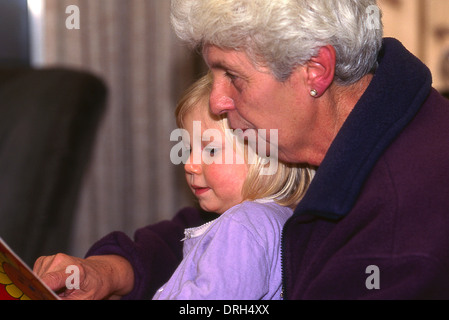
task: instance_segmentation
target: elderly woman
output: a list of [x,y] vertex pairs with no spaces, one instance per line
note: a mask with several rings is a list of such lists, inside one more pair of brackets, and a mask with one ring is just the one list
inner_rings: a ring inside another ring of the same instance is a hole
[[[232,128],[278,130],[278,153],[281,160],[293,163],[307,163],[319,168],[310,188],[283,229],[283,272],[285,299],[402,299],[449,298],[449,182],[449,103],[431,87],[432,80],[429,69],[394,39],[382,39],[380,12],[374,0],[250,0],[173,0],[172,5],[172,22],[177,35],[202,53],[214,77],[214,84],[210,99],[210,109],[217,114],[226,113]],[[167,279],[157,279],[167,269],[173,270],[180,259],[179,231],[191,224],[199,224],[199,213],[183,210],[171,221],[139,230],[134,243],[122,234],[111,235],[101,240],[91,249],[88,260],[108,259],[114,274],[128,270],[131,277],[116,285],[116,292],[129,298],[142,298]],[[114,262],[121,258],[120,269]]]

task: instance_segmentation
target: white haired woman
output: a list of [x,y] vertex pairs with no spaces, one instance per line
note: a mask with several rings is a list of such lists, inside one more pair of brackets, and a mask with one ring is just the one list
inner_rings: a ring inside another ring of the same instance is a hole
[[[174,29],[180,38],[201,51],[214,79],[209,108],[216,114],[226,113],[231,127],[246,130],[278,130],[278,153],[280,160],[293,163],[306,163],[319,168],[307,192],[284,227],[282,247],[284,298],[292,299],[449,299],[449,253],[449,196],[449,103],[433,88],[430,70],[394,39],[382,39],[381,13],[374,0],[172,0],[172,21]],[[102,239],[88,254],[120,255],[130,262],[136,285],[127,285],[127,298],[142,298],[144,293],[143,287],[149,288],[156,280],[153,275],[170,266],[174,268],[177,262],[169,259],[179,247],[173,245],[177,228],[195,219],[195,213],[182,212],[172,221],[160,226],[149,226],[143,237],[133,242],[124,236]]]

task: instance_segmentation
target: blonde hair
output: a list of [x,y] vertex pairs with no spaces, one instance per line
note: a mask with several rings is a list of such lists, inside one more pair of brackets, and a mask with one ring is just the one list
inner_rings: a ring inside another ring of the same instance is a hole
[[262,64],[268,66],[279,81],[286,81],[296,66],[304,64],[317,54],[320,47],[330,44],[335,48],[337,55],[335,81],[343,85],[348,85],[356,82],[377,67],[377,57],[382,44],[383,30],[381,19],[381,12],[374,0],[240,0],[172,0],[171,17],[173,29],[179,37],[193,47],[200,48],[207,44],[244,51],[249,55],[255,65]]
[[[275,201],[280,205],[294,208],[303,197],[316,171],[311,168],[295,164],[287,164],[279,162],[278,167],[275,173],[271,175],[265,175],[261,174],[266,166],[266,160],[256,154],[254,163],[249,164],[249,169],[248,174],[242,188],[242,196],[244,200],[270,199]],[[232,134],[229,126],[225,115],[219,116],[212,114],[209,109],[209,98],[212,87],[212,76],[208,73],[189,87],[179,101],[175,112],[176,122],[179,128],[185,128],[184,120],[185,116],[198,108],[203,108],[209,115],[213,121],[219,122],[223,130],[227,134]]]

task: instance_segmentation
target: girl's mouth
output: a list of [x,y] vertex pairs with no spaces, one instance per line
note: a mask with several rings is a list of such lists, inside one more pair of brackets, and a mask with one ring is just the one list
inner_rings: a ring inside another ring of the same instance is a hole
[[192,186],[195,195],[198,196],[205,193],[206,192],[210,190],[210,188],[208,187],[204,187]]

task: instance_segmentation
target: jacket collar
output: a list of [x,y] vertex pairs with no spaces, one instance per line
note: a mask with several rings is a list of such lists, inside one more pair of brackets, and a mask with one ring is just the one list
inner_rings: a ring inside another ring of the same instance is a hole
[[386,38],[379,56],[379,66],[369,86],[347,119],[331,145],[305,196],[296,209],[294,217],[305,213],[333,220],[337,220],[345,216],[352,208],[361,190],[362,186],[378,159],[393,141],[414,117],[429,94],[431,89],[432,78],[429,69],[421,62],[404,48],[400,42],[394,39]]

